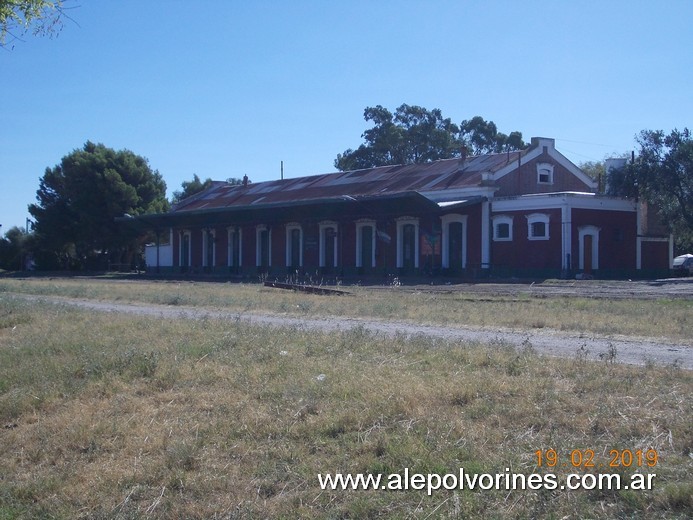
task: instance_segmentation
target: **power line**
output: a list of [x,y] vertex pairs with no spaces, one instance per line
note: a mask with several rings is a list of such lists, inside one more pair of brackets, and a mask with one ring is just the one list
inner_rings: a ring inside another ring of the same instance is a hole
[[569,153],[589,160],[591,161],[598,162],[602,161],[604,159],[599,159],[581,154],[580,153],[565,149],[566,148],[561,148],[561,152]]
[[608,148],[618,148],[618,146],[614,145],[595,143],[581,141],[558,138],[555,138],[556,141],[560,141],[572,143],[579,144],[594,146],[598,146]]

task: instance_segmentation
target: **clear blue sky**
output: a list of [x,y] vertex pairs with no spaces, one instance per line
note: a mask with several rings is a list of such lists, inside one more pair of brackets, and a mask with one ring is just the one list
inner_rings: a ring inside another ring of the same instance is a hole
[[10,51],[0,49],[0,234],[24,222],[44,171],[89,140],[142,155],[164,176],[169,194],[194,175],[219,179],[248,175],[253,182],[278,178],[283,160],[286,178],[333,171],[335,155],[362,142],[364,108],[380,104],[392,110],[403,103],[439,109],[456,123],[477,115],[494,121],[501,132],[521,131],[527,141],[532,136],[556,137],[558,149],[576,163],[634,149],[634,136],[641,130],[693,127],[693,2],[687,1],[414,1],[258,1],[68,0],[71,18],[56,39],[27,36]]

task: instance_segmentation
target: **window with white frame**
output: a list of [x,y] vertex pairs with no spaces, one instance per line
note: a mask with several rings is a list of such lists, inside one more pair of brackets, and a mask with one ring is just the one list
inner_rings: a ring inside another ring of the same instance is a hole
[[535,213],[536,214],[527,215],[528,229],[528,240],[549,240],[549,215],[545,214]]
[[441,217],[442,231],[442,268],[466,268],[467,264],[467,224],[468,216],[459,214],[449,214]]
[[376,263],[376,224],[374,220],[359,220],[356,224],[356,266],[362,268],[364,267],[369,268],[375,267]]
[[512,241],[513,237],[513,217],[505,215],[500,215],[492,217],[493,225],[493,241]]
[[303,232],[301,226],[296,223],[286,225],[286,266],[288,267],[297,268],[303,266]]
[[338,263],[337,259],[338,249],[338,227],[336,222],[327,221],[319,223],[319,263],[320,267],[337,267]]
[[538,184],[553,184],[553,180],[554,166],[549,163],[537,163],[537,180]]
[[271,267],[271,229],[266,225],[256,225],[256,267]]

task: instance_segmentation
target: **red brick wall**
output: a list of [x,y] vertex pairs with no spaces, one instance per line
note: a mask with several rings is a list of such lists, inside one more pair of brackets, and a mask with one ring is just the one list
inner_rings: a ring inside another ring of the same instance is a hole
[[669,261],[669,246],[668,242],[643,241],[641,245],[642,270],[651,269],[660,269],[665,270],[671,268]]
[[[572,191],[587,192],[591,191],[590,187],[562,166],[556,162],[547,154],[543,154],[538,157],[529,161],[518,169],[502,177],[498,182],[499,190],[495,195],[499,197],[535,193],[549,193],[563,191]],[[553,176],[553,184],[538,184],[537,179],[537,163],[549,163],[554,165]]]
[[471,268],[481,268],[481,256],[482,252],[481,243],[481,222],[482,218],[481,203],[469,208],[462,214],[468,214],[467,227],[467,265]]
[[[561,211],[558,209],[540,210],[507,211],[496,213],[513,217],[513,232],[512,241],[491,241],[491,262],[494,267],[509,267],[519,269],[561,269],[562,264],[561,251]],[[549,214],[549,240],[529,240],[528,235],[529,226],[526,216],[534,213]]]
[[612,211],[572,209],[572,238],[571,251],[573,268],[577,269],[579,265],[579,226],[592,225],[600,228],[599,237],[599,269],[636,269],[637,216],[635,212]]
[[354,223],[348,223],[340,222],[338,228],[338,266],[342,267],[355,267],[356,245],[356,227]]
[[241,264],[244,270],[255,267],[256,263],[256,243],[255,226],[242,226],[240,229],[242,239],[241,252],[242,259]]
[[215,228],[215,265],[217,268],[229,265],[228,264],[228,232],[226,228]]
[[179,259],[179,255],[180,239],[179,230],[174,229],[172,235],[172,239],[171,243],[172,247],[172,263],[174,267],[178,267],[180,258]]

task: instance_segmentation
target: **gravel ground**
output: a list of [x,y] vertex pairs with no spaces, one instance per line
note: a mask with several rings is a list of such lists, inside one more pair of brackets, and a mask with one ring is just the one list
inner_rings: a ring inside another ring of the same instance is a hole
[[[502,343],[521,348],[529,344],[539,353],[566,358],[575,357],[579,349],[586,349],[588,359],[600,360],[607,359],[615,353],[615,362],[639,365],[650,363],[680,367],[693,371],[693,341],[675,342],[661,339],[614,336],[608,337],[543,329],[515,330],[500,327],[434,326],[359,318],[328,317],[320,318],[305,318],[266,313],[248,312],[239,313],[195,307],[172,306],[95,301],[58,297],[11,294],[13,298],[67,305],[100,312],[113,312],[158,317],[165,319],[197,319],[210,318],[247,321],[252,324],[276,327],[293,327],[329,331],[342,331],[360,327],[377,334],[392,336],[403,334],[407,336],[422,335],[462,342]],[[693,284],[685,280],[679,283],[666,282],[661,285],[649,285],[655,282],[615,282],[611,284],[601,283],[611,292],[609,296],[600,293],[600,297],[616,297],[635,291],[638,297],[654,298],[673,297],[662,290],[669,291],[676,297],[693,297]],[[519,295],[532,291],[542,291],[535,296],[565,296],[570,290],[574,296],[584,296],[596,291],[596,284],[578,283],[573,286],[562,284],[553,288],[549,286],[478,284],[473,286],[477,293]],[[417,286],[415,290],[471,290],[472,286]]]

